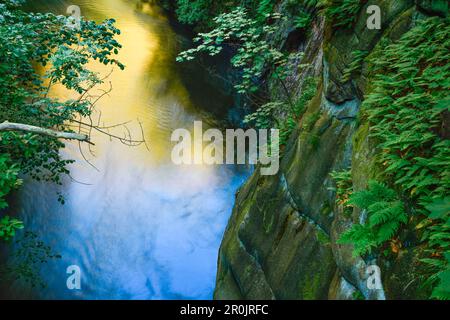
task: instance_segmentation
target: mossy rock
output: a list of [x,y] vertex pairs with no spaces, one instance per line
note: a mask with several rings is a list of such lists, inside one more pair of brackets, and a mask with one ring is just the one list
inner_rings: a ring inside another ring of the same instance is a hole
[[327,236],[312,223],[291,206],[285,186],[280,176],[270,177],[261,177],[257,171],[244,188],[239,192],[238,197],[239,204],[235,209],[228,225],[220,251],[218,276],[215,294],[215,299],[237,299],[241,298],[252,299],[326,299],[329,289],[329,284],[336,270],[330,245],[324,240]]
[[[403,1],[379,0],[378,1],[372,0],[367,2],[361,11],[359,16],[353,29],[338,29],[329,36],[328,43],[325,44],[324,57],[326,66],[325,87],[325,94],[328,100],[336,104],[340,104],[353,99],[362,91],[357,92],[350,82],[343,80],[345,71],[354,59],[352,52],[357,50],[371,52],[385,33],[387,29],[394,29],[389,32],[389,36],[394,38],[399,37],[406,31],[400,23],[398,28],[392,27],[398,24],[395,21],[414,6],[414,0]],[[367,28],[367,15],[366,10],[368,6],[373,4],[378,5],[382,13],[382,30],[371,30]],[[356,85],[361,88],[361,83]],[[395,32],[399,33],[396,36]]]
[[[393,1],[389,0],[378,1],[368,0],[365,6],[376,4],[381,6],[383,17],[382,30],[367,30],[366,25],[366,6],[361,12],[352,30],[325,30],[323,83],[319,87],[318,93],[308,106],[299,126],[291,137],[284,152],[279,176],[262,177],[257,170],[237,195],[236,204],[225,233],[219,256],[219,265],[215,299],[337,299],[384,298],[384,292],[374,294],[368,291],[365,275],[368,263],[361,257],[353,257],[353,246],[337,244],[339,237],[354,223],[359,221],[361,212],[355,210],[351,217],[345,215],[335,204],[335,192],[328,189],[334,185],[329,175],[331,171],[352,168],[352,179],[356,190],[365,189],[369,180],[379,176],[380,170],[376,163],[374,145],[369,136],[370,128],[362,112],[358,115],[359,100],[370,90],[372,75],[364,64],[359,77],[342,84],[342,75],[352,58],[352,52],[356,50],[367,50],[370,57],[376,55],[383,41],[396,41],[410,28],[417,13],[414,0]],[[397,256],[383,259],[379,263],[381,268],[386,299],[429,298],[428,289],[420,287],[415,277],[423,272],[419,266],[421,248],[401,248]],[[432,3],[428,7],[425,1],[417,1],[419,9],[439,12]],[[304,120],[315,114],[320,116],[310,125],[306,125]],[[311,57],[322,54],[316,51],[306,52],[306,56]],[[302,74],[291,77],[299,80]],[[315,137],[316,143],[311,143],[311,137]]]

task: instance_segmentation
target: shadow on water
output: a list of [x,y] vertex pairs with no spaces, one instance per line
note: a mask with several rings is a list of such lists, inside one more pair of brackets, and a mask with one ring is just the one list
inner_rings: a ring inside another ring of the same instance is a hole
[[[115,18],[122,33],[118,41],[124,45],[118,58],[127,66],[124,72],[115,71],[110,79],[115,89],[99,103],[103,120],[108,124],[140,119],[151,150],[142,147],[130,148],[101,136],[94,136],[95,157],[89,158],[98,171],[81,159],[77,145],[68,144],[63,156],[78,160],[71,168],[71,177],[83,183],[78,183],[67,178],[62,187],[28,180],[15,198],[12,208],[25,223],[27,229],[36,233],[57,252],[61,254],[63,258],[42,265],[40,273],[48,288],[31,291],[19,281],[6,288],[5,297],[57,299],[210,299],[214,288],[218,248],[234,202],[234,194],[249,174],[246,170],[238,167],[174,166],[170,160],[171,147],[170,136],[175,128],[191,128],[194,120],[201,120],[212,126],[220,120],[199,108],[214,102],[214,108],[223,108],[225,114],[230,102],[216,87],[209,85],[206,75],[197,70],[191,74],[194,85],[186,88],[187,71],[175,63],[175,58],[184,40],[174,32],[162,11],[157,7],[146,4],[139,8],[136,1],[115,0],[79,1],[69,3],[79,5],[83,16],[100,21],[106,18]],[[30,10],[47,11],[64,14],[68,1],[30,1]],[[68,290],[66,268],[75,264],[81,268],[81,290]],[[57,87],[51,95],[67,98],[68,92]],[[57,202],[58,191],[65,196],[66,202],[64,206]],[[106,73],[105,68],[93,65],[93,70]],[[180,73],[185,73],[182,81]]]

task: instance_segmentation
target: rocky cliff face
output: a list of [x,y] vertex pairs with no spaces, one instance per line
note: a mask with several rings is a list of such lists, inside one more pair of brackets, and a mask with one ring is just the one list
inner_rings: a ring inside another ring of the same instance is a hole
[[[448,1],[383,0],[379,1],[368,1],[360,12],[353,27],[347,30],[335,30],[318,14],[307,37],[295,37],[300,40],[295,45],[296,50],[304,52],[304,59],[292,64],[292,72],[289,81],[290,89],[300,95],[302,91],[303,80],[313,73],[320,79],[316,96],[309,104],[303,117],[284,151],[279,174],[271,177],[260,176],[258,169],[236,195],[236,205],[226,231],[219,254],[217,281],[215,299],[393,299],[426,298],[430,295],[417,280],[418,262],[422,249],[418,246],[402,247],[391,259],[353,257],[351,246],[338,244],[336,239],[354,223],[364,219],[364,214],[356,209],[349,216],[336,202],[336,193],[331,190],[334,184],[330,176],[331,172],[351,167],[354,190],[366,188],[368,181],[378,174],[373,159],[373,147],[368,137],[369,125],[357,120],[361,102],[370,85],[371,76],[365,63],[360,66],[361,70],[348,81],[343,80],[345,72],[354,58],[352,52],[358,50],[373,54],[382,39],[397,40],[425,15],[446,15],[448,11]],[[371,3],[380,6],[382,14],[382,30],[369,30],[366,25],[368,15],[365,10]],[[367,284],[367,267],[374,264],[380,266],[382,273],[383,289],[369,290]],[[292,40],[293,29],[285,23],[279,28],[285,43]],[[297,73],[298,64],[308,62],[313,68]],[[280,91],[273,84],[272,95]]]

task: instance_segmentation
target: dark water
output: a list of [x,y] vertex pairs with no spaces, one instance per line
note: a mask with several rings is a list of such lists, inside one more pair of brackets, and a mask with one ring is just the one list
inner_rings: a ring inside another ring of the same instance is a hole
[[[174,32],[163,12],[157,7],[147,4],[140,5],[137,1],[116,0],[68,1],[29,1],[32,10],[47,11],[63,14],[70,3],[80,5],[82,16],[100,21],[106,18],[115,18],[122,33],[119,39],[123,46],[119,58],[126,66],[125,72],[115,71],[111,77],[113,92],[99,102],[103,122],[110,124],[138,120],[142,122],[150,150],[143,147],[130,148],[100,135],[94,137],[94,156],[87,154],[97,170],[81,159],[77,145],[68,145],[63,154],[79,161],[71,167],[71,176],[79,182],[67,180],[62,187],[30,181],[21,189],[15,209],[24,221],[27,229],[36,233],[57,252],[62,255],[62,259],[42,265],[41,276],[48,285],[46,289],[34,290],[31,296],[39,298],[80,299],[210,299],[214,288],[218,248],[233,205],[235,192],[247,176],[246,172],[232,167],[174,166],[170,160],[171,147],[170,135],[175,128],[192,128],[194,120],[202,120],[212,125],[217,121],[200,110],[192,101],[216,102],[221,93],[211,86],[193,86],[198,92],[189,91],[179,75],[181,66],[176,64],[175,57],[184,39]],[[81,290],[68,290],[66,268],[75,264],[81,268]],[[21,283],[16,283],[6,291],[10,297],[30,297],[31,291]],[[66,97],[69,93],[57,87],[51,95]],[[57,191],[66,197],[66,203],[63,207],[57,200]],[[206,82],[199,73],[191,76],[197,84]],[[108,72],[103,67],[91,66],[99,72]],[[137,127],[130,124],[132,133],[137,133]]]

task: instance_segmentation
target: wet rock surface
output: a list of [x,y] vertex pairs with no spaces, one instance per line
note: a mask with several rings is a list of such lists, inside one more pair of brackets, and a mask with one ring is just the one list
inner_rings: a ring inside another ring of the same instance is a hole
[[[280,171],[277,176],[265,177],[256,172],[237,194],[236,204],[221,245],[215,299],[406,299],[425,298],[427,294],[414,278],[421,249],[417,247],[401,248],[396,257],[388,259],[353,257],[353,246],[337,244],[337,240],[343,232],[362,219],[362,212],[356,210],[348,217],[336,203],[336,196],[330,176],[331,172],[352,167],[352,176],[355,190],[365,189],[368,181],[378,175],[374,161],[373,144],[368,137],[369,128],[367,123],[357,121],[361,103],[372,76],[364,63],[361,67],[361,71],[349,81],[343,81],[343,74],[352,60],[352,51],[363,50],[369,55],[373,53],[382,39],[396,40],[412,27],[419,10],[438,11],[435,1],[368,1],[362,10],[353,28],[349,30],[333,30],[322,22],[314,21],[315,30],[299,49],[304,51],[305,60],[312,64],[320,82],[316,96],[311,102],[284,152]],[[382,12],[382,30],[367,30],[366,25],[366,7],[372,4],[380,5]],[[380,265],[384,288],[370,291],[367,285],[367,267],[374,264]],[[293,71],[290,84],[294,91],[301,95],[304,74]],[[311,130],[304,127],[305,119],[316,112],[320,115]],[[407,264],[413,266],[410,271],[405,272]]]

